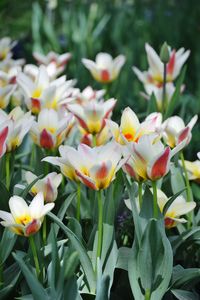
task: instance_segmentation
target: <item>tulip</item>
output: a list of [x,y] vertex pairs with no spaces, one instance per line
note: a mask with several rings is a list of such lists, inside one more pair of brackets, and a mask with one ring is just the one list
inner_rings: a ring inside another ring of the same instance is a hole
[[[190,161],[184,160],[184,164],[187,172],[188,179],[190,180],[194,180],[198,182],[199,184],[200,180],[200,153],[198,153],[198,157],[199,159],[195,161]],[[183,167],[183,164],[181,160],[179,160],[179,164]]]
[[[187,220],[183,218],[178,218],[181,216],[187,214],[192,211],[195,208],[196,204],[194,201],[188,203],[183,196],[180,195],[174,200],[165,213],[164,217],[165,227],[169,229],[176,226],[179,223],[185,223],[188,221]],[[160,211],[163,212],[163,209],[165,205],[168,201],[169,200],[165,193],[163,192],[159,189],[157,189],[157,201]],[[130,199],[125,199],[125,203],[128,209],[132,210]],[[138,210],[140,209],[139,206],[139,202],[137,198],[137,202],[136,202]],[[153,193],[152,187],[150,190]]]
[[20,107],[16,107],[8,114],[2,110],[0,108],[0,124],[7,122],[8,124],[8,134],[6,142],[6,151],[9,152],[14,150],[21,145],[25,135],[27,134],[31,127],[33,123],[34,117],[30,115],[32,114],[30,112],[24,113]]
[[[100,146],[105,144],[110,140],[112,136],[110,131],[108,127],[108,126],[105,125],[101,131],[97,134],[95,140],[96,146]],[[82,136],[81,139],[81,143],[85,144],[91,147],[93,147],[94,146],[93,141],[94,143],[93,136],[93,135],[86,132],[82,129],[81,132]]]
[[96,101],[89,102],[87,105],[83,106],[76,104],[69,104],[67,107],[70,112],[74,114],[74,115],[78,121],[80,126],[88,133],[92,133],[90,134],[95,135],[98,133],[104,128],[105,124],[105,119],[109,118],[114,107],[116,103],[116,99],[110,99],[105,102],[101,101],[98,102]]
[[63,67],[67,64],[71,57],[71,55],[70,53],[66,53],[62,54],[61,55],[52,51],[46,55],[40,54],[42,53],[35,52],[34,51],[33,56],[39,65],[41,64],[47,66],[52,63],[54,63],[55,64],[57,68],[62,67]]
[[[155,96],[157,106],[157,110],[162,111],[163,105],[163,86],[158,87],[158,86],[151,84],[146,84],[144,86],[146,93],[141,93],[143,97],[149,101],[152,94],[152,92]],[[168,106],[170,102],[175,91],[175,87],[173,83],[168,83],[166,84],[165,93],[165,97],[166,105]],[[166,107],[165,108],[166,110]]]
[[118,143],[123,144],[126,142],[137,142],[142,135],[147,134],[153,133],[157,131],[158,131],[161,126],[162,117],[160,113],[154,113],[150,115],[146,118],[144,122],[140,123],[139,120],[133,110],[132,111],[129,107],[125,108],[125,109],[122,114],[120,126],[116,123],[110,120],[106,120],[106,123],[108,127],[109,127],[114,138]]
[[195,115],[186,126],[183,120],[178,116],[173,116],[169,118],[164,122],[162,127],[163,129],[163,137],[166,144],[173,148],[184,140],[186,141],[185,145],[188,145],[190,141],[192,136],[191,132],[193,128],[197,121],[198,117],[199,116]]
[[52,109],[44,109],[39,113],[38,118],[38,122],[34,121],[30,132],[32,138],[35,144],[36,144],[43,148],[48,149],[52,149],[56,148],[63,142],[66,137],[67,134],[71,128],[72,115],[70,114],[69,113],[67,117],[62,117],[59,113]]
[[66,76],[63,76],[53,81],[52,82],[47,72],[47,70],[44,66],[40,66],[39,71],[35,80],[31,79],[30,77],[22,73],[18,74],[17,81],[23,92],[25,97],[25,104],[27,105],[28,109],[32,111],[33,113],[37,114],[44,108],[52,108],[58,110],[60,103],[64,101],[69,88],[74,85],[75,81],[73,80],[66,81]]
[[72,94],[72,98],[74,98],[73,104],[74,102],[80,105],[86,105],[91,101],[99,101],[104,96],[105,92],[105,90],[98,90],[98,91],[93,89],[92,87],[88,86],[81,92],[80,89],[74,89],[74,90]]
[[1,223],[4,227],[8,227],[10,230],[19,235],[28,236],[32,235],[39,231],[44,217],[47,213],[53,209],[55,203],[49,203],[44,206],[44,198],[42,193],[38,193],[31,202],[29,207],[26,202],[22,197],[16,196],[11,197],[9,201],[10,213],[0,210],[0,219],[2,219]]
[[86,68],[90,71],[94,79],[102,83],[108,83],[114,81],[118,76],[121,69],[125,62],[125,58],[124,55],[120,55],[113,59],[111,55],[106,53],[100,53],[98,54],[97,54],[95,62],[91,60],[83,58],[82,62]]
[[59,151],[62,157],[47,157],[42,160],[59,166],[61,168],[61,172],[68,178],[76,181],[80,181],[91,189],[98,190],[107,188],[114,179],[117,172],[121,166],[121,147],[113,141],[111,141],[105,145],[97,147],[91,148],[84,144],[79,144],[77,151],[73,147],[65,146],[60,146]]
[[138,143],[133,142],[128,144],[124,150],[124,155],[127,159],[124,165],[123,169],[133,178],[138,181],[148,180],[155,181],[163,177],[168,173],[171,159],[174,155],[184,147],[184,141],[172,150],[168,147],[164,147],[158,136],[155,134],[151,134],[147,135],[144,135],[139,139]]
[[[148,44],[146,42],[145,46],[149,67],[148,71],[142,72],[137,68],[133,66],[133,71],[134,71],[139,80],[145,84],[153,84],[157,86],[162,86],[164,78],[163,79],[164,69],[164,65],[160,58],[153,48]],[[178,51],[172,50],[169,47],[170,57],[168,64],[167,62],[166,69],[166,82],[171,82],[175,80],[180,73],[181,70],[185,62],[189,56],[190,52],[188,49],[186,52],[184,48],[180,48]]]
[[[46,203],[53,202],[56,200],[58,193],[58,188],[61,183],[62,179],[62,175],[55,172],[51,172],[53,173],[50,173],[42,179],[37,181],[31,188],[30,192],[34,196],[40,192],[44,193],[43,194],[44,200]],[[36,175],[29,171],[25,173],[25,178],[28,184],[31,184],[37,177]]]

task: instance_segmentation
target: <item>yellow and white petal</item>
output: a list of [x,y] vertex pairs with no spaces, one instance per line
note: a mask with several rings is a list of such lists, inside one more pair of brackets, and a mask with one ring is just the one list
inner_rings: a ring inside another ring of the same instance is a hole
[[44,197],[42,192],[39,192],[33,199],[30,205],[29,206],[30,216],[31,214],[32,219],[40,219],[41,217],[42,212],[44,205]]
[[10,198],[9,203],[10,210],[13,217],[16,223],[20,223],[21,218],[25,217],[26,218],[30,217],[29,210],[29,208],[27,204],[23,198],[18,196],[14,196]]
[[15,224],[15,221],[11,213],[10,213],[0,210],[0,221],[1,219],[0,223],[4,226],[7,227],[12,225]]
[[130,141],[134,141],[135,137],[135,135],[140,125],[140,123],[135,113],[128,107],[126,107],[122,114],[120,128],[122,133],[126,139],[130,142]]

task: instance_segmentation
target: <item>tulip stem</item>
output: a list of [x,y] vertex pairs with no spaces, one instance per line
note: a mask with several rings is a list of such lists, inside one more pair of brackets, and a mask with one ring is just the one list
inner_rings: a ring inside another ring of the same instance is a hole
[[76,217],[79,222],[80,222],[80,214],[81,200],[81,186],[80,181],[77,185],[77,208]]
[[37,252],[35,244],[34,238],[35,237],[31,236],[29,238],[30,245],[32,252],[35,265],[36,269],[37,278],[39,279],[40,271],[39,263],[38,259]]
[[158,212],[157,197],[157,188],[156,181],[152,181],[153,193],[153,212],[154,218],[158,219],[157,218],[158,216]]
[[191,201],[190,194],[190,185],[188,175],[186,168],[184,156],[183,151],[181,151],[180,155],[183,168],[185,176],[186,188],[187,197],[187,201],[189,202]]
[[142,206],[142,182],[138,182],[138,194],[139,200],[140,210]]
[[103,209],[102,196],[102,192],[103,191],[99,190],[97,195],[98,199],[98,238],[97,255],[97,259],[101,257],[102,244],[103,228]]
[[150,300],[151,296],[150,290],[149,289],[145,291],[145,300]]
[[92,137],[92,146],[95,147],[96,147],[97,140],[96,139],[96,134],[93,134]]
[[42,234],[44,246],[46,245],[46,225],[47,227],[46,220],[46,216],[44,216],[43,224],[42,229]]
[[6,153],[6,186],[8,191],[9,191],[10,185],[10,153]]
[[164,117],[164,113],[166,108],[166,87],[167,71],[167,65],[168,64],[164,63],[164,67],[163,80],[163,87],[162,102],[162,114]]

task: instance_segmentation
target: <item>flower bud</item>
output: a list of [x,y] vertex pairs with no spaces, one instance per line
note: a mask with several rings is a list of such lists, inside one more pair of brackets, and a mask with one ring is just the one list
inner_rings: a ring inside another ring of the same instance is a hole
[[164,42],[161,48],[160,54],[160,58],[163,63],[166,64],[169,62],[170,56],[170,55],[167,43],[165,42]]

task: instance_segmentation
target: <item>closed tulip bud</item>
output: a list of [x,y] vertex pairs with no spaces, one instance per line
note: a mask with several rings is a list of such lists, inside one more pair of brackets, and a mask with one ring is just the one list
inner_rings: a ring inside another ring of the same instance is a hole
[[163,63],[166,64],[168,63],[170,59],[170,55],[168,46],[166,42],[164,42],[161,48],[160,54],[160,58]]

